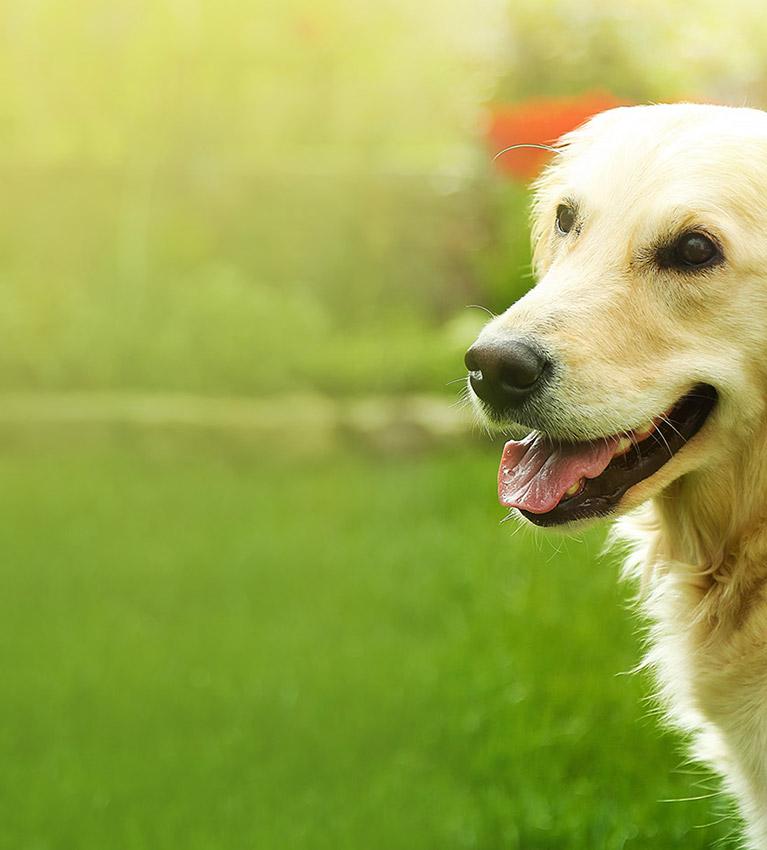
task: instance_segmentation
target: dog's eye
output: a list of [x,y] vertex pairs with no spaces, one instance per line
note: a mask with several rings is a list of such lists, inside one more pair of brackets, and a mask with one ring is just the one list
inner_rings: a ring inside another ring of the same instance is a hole
[[563,234],[569,233],[572,229],[575,223],[576,218],[574,209],[568,205],[564,204],[560,204],[557,209],[556,218],[557,229]]
[[717,245],[705,234],[698,232],[689,232],[681,236],[675,244],[673,253],[676,265],[684,267],[698,268],[708,266],[721,256]]

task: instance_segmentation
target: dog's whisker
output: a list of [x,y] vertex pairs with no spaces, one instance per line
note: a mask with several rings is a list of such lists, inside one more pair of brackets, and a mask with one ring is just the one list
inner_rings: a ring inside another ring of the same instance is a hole
[[497,318],[497,315],[488,308],[487,308],[482,305],[476,304],[469,304],[471,305],[466,305],[466,309],[479,309],[485,312],[492,318]]
[[661,414],[660,419],[666,424],[681,438],[683,442],[687,442],[687,438],[682,434],[665,414]]
[[657,444],[659,442],[658,437],[661,440],[669,454],[669,457],[673,457],[674,453],[664,435],[660,430],[656,429],[651,435]]
[[692,802],[709,799],[719,796],[721,796],[721,791],[707,794],[676,798],[663,799],[656,801],[660,803],[669,803]]
[[[555,549],[552,544],[553,550],[550,555],[546,563],[549,564],[560,554],[563,545],[565,541],[563,539]],[[549,543],[549,538],[546,538]]]
[[726,814],[720,818],[714,821],[709,822],[704,824],[693,824],[692,827],[694,829],[708,829],[719,825],[728,821],[732,819],[732,815]]
[[530,148],[542,150],[557,154],[561,154],[562,152],[561,148],[554,147],[550,145],[535,143],[519,143],[507,147],[494,154],[493,161],[495,161],[504,154],[517,149]]

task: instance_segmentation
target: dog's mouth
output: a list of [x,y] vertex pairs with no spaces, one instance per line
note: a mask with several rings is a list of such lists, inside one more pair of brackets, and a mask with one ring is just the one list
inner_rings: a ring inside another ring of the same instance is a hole
[[521,441],[509,441],[504,448],[498,475],[499,500],[504,506],[518,509],[529,520],[538,526],[550,526],[603,516],[613,512],[624,495],[631,487],[653,475],[673,457],[700,430],[716,404],[717,392],[711,385],[698,384],[666,412],[641,428],[588,441],[569,443],[558,442],[541,432],[533,432]]

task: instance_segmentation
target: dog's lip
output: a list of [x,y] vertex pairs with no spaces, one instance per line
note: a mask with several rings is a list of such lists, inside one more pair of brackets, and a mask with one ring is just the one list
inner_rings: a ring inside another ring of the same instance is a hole
[[715,406],[718,397],[714,387],[707,384],[697,384],[682,396],[665,414],[655,419],[653,432],[641,442],[636,442],[624,453],[615,455],[601,473],[592,478],[585,478],[579,491],[570,497],[563,497],[552,509],[542,512],[535,512],[519,507],[520,513],[533,523],[540,526],[555,526],[605,516],[614,512],[627,492],[636,485],[649,479],[671,460],[694,438],[704,425]]

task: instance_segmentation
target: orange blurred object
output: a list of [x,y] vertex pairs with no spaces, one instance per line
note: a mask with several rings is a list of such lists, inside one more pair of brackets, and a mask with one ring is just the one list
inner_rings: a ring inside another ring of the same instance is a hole
[[[491,123],[487,132],[494,155],[513,144],[552,144],[563,134],[574,129],[595,114],[611,108],[630,104],[606,92],[591,92],[576,97],[562,98],[545,98],[530,100],[514,105],[491,107]],[[533,148],[520,148],[501,155],[495,162],[501,171],[517,179],[528,181],[536,176],[551,156],[548,152]]]

